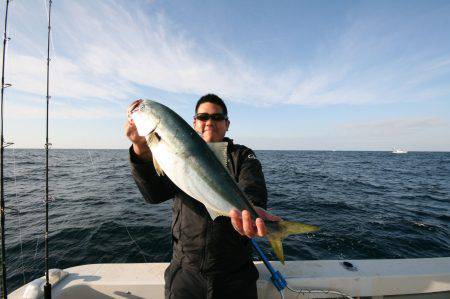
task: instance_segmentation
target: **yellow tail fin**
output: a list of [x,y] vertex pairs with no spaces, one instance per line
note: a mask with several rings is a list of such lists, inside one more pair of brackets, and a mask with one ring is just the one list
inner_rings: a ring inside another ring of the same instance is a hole
[[319,230],[319,228],[315,226],[301,223],[300,222],[282,221],[277,222],[268,222],[266,225],[268,229],[267,237],[272,247],[274,252],[282,264],[284,264],[284,255],[283,251],[282,240],[286,237],[293,234],[299,234],[313,232]]

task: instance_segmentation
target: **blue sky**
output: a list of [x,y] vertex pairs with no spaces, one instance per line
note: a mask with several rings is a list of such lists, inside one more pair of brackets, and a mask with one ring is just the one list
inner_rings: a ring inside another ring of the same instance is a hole
[[[54,148],[126,148],[130,145],[123,133],[126,106],[136,98],[149,98],[165,103],[191,123],[195,102],[201,95],[212,92],[222,97],[229,106],[231,124],[229,136],[237,142],[256,149],[387,150],[398,147],[414,150],[450,151],[450,3],[446,1],[172,1],[85,1],[54,1],[52,9],[51,85],[50,138]],[[11,1],[8,29],[11,41],[8,45],[5,80],[13,85],[5,91],[5,137],[20,147],[43,148],[45,140],[45,102],[46,14],[45,1]]]

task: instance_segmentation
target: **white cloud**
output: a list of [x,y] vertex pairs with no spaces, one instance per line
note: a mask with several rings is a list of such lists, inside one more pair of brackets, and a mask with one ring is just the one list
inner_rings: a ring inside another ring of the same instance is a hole
[[[402,43],[408,41],[403,35],[414,35],[413,29],[390,30],[397,27],[384,24],[386,20],[354,19],[346,26],[342,26],[312,47],[320,50],[308,55],[313,59],[292,61],[288,68],[275,71],[268,64],[278,59],[276,52],[270,62],[254,61],[234,51],[221,41],[199,39],[191,29],[182,27],[175,19],[169,19],[153,2],[85,1],[55,1],[52,14],[51,84],[51,118],[65,120],[56,123],[64,125],[66,119],[81,119],[86,124],[94,123],[111,118],[124,119],[123,107],[135,97],[153,97],[151,89],[160,94],[169,93],[182,100],[185,95],[198,95],[213,91],[229,100],[257,106],[273,106],[283,104],[312,106],[347,105],[424,101],[446,97],[450,94],[450,85],[445,83],[450,75],[450,57],[444,45],[413,47],[414,51],[408,52]],[[7,91],[15,101],[7,101],[9,116],[17,121],[22,118],[42,120],[45,115],[46,64],[47,28],[45,11],[41,1],[14,1],[11,11],[10,35],[12,39],[7,54],[7,82],[14,85]],[[441,118],[423,117],[415,119],[406,118],[342,125],[339,132],[347,132],[353,136],[366,136],[370,134],[386,134],[395,139],[395,134],[410,134],[413,130],[421,131],[448,126]],[[333,147],[333,143],[327,143],[328,135],[319,140],[299,140],[298,144],[324,144]],[[277,38],[267,36],[267,40],[276,42]],[[286,49],[292,46],[286,38]],[[255,122],[254,127],[256,132],[260,123]],[[189,96],[186,102],[193,99]]]
[[[413,57],[398,55],[390,58],[385,55],[388,50],[396,46],[394,33],[387,32],[388,26],[380,28],[373,37],[369,34],[370,25],[361,26],[364,22],[357,20],[341,32],[335,40],[330,40],[331,48],[324,45],[317,58],[309,63],[307,69],[299,70],[294,60],[292,68],[274,73],[253,65],[222,45],[199,45],[187,29],[180,27],[161,12],[150,14],[143,12],[141,4],[110,1],[86,2],[71,1],[62,3],[54,8],[53,41],[55,45],[51,67],[51,92],[54,97],[62,97],[84,100],[93,99],[117,102],[128,101],[142,90],[138,86],[149,87],[172,93],[189,94],[202,94],[209,91],[215,91],[230,100],[244,102],[255,105],[272,105],[276,103],[311,105],[357,104],[423,100],[450,93],[450,88],[441,85],[428,90],[424,84],[450,72],[450,56],[444,56],[431,59],[426,54]],[[8,67],[16,90],[37,94],[44,94],[45,80],[45,61],[42,56],[45,40],[45,11],[34,2],[35,10],[22,3],[16,3],[16,16],[33,23],[17,24],[18,45],[11,54],[14,65]],[[33,25],[41,27],[39,40],[33,30]],[[40,8],[42,15],[41,20],[35,17]],[[30,47],[37,48],[37,52],[29,51]],[[426,62],[420,63],[418,57]]]
[[[71,120],[95,119],[114,118],[123,120],[125,114],[113,109],[116,107],[108,107],[104,105],[91,105],[75,106],[69,102],[70,103],[58,102],[51,102],[50,113],[51,119],[73,119]],[[6,110],[8,119],[45,119],[46,113],[45,98],[39,99],[29,100],[26,102],[16,101],[7,103]]]
[[402,118],[388,119],[355,123],[343,124],[340,127],[348,132],[347,133],[365,136],[367,137],[380,136],[384,137],[397,136],[408,134],[416,134],[431,129],[439,127],[448,127],[450,124],[437,117],[423,117],[419,118]]
[[235,142],[245,144],[255,149],[311,150],[360,150],[389,151],[396,147],[405,148],[411,151],[447,151],[450,147],[450,138],[448,138],[448,133],[450,129],[450,123],[438,117],[419,117],[415,118],[398,118],[337,124],[322,131],[315,131],[314,134],[307,134],[300,130],[288,137],[280,137],[260,135],[252,136],[235,136]]

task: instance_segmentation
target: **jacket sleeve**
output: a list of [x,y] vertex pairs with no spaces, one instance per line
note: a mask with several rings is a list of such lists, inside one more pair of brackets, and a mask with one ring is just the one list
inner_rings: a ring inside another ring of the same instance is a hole
[[255,205],[262,208],[267,209],[267,192],[265,180],[262,170],[261,164],[254,153],[251,149],[246,148],[239,156],[241,161],[239,170],[238,175],[238,184],[241,188],[249,200]]
[[129,151],[130,155],[131,172],[134,179],[138,187],[146,202],[153,204],[160,203],[174,197],[176,192],[176,187],[168,177],[164,176],[159,176],[156,172],[153,162],[145,162],[139,159],[134,152],[132,146]]

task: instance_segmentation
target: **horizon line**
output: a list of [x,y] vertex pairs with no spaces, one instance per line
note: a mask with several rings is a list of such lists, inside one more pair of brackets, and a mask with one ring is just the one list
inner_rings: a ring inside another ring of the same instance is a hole
[[[355,150],[347,149],[251,149],[257,151],[309,151],[344,152],[392,152],[392,149],[381,150],[361,149],[353,149]],[[59,148],[54,148],[48,150],[54,150],[129,150],[129,148],[70,148],[63,147]],[[450,153],[450,150],[408,150],[408,153],[415,152],[431,152]],[[5,148],[5,150],[12,150],[16,149],[25,150],[41,150],[45,151],[45,148],[25,147],[17,147],[13,149],[11,148]]]

